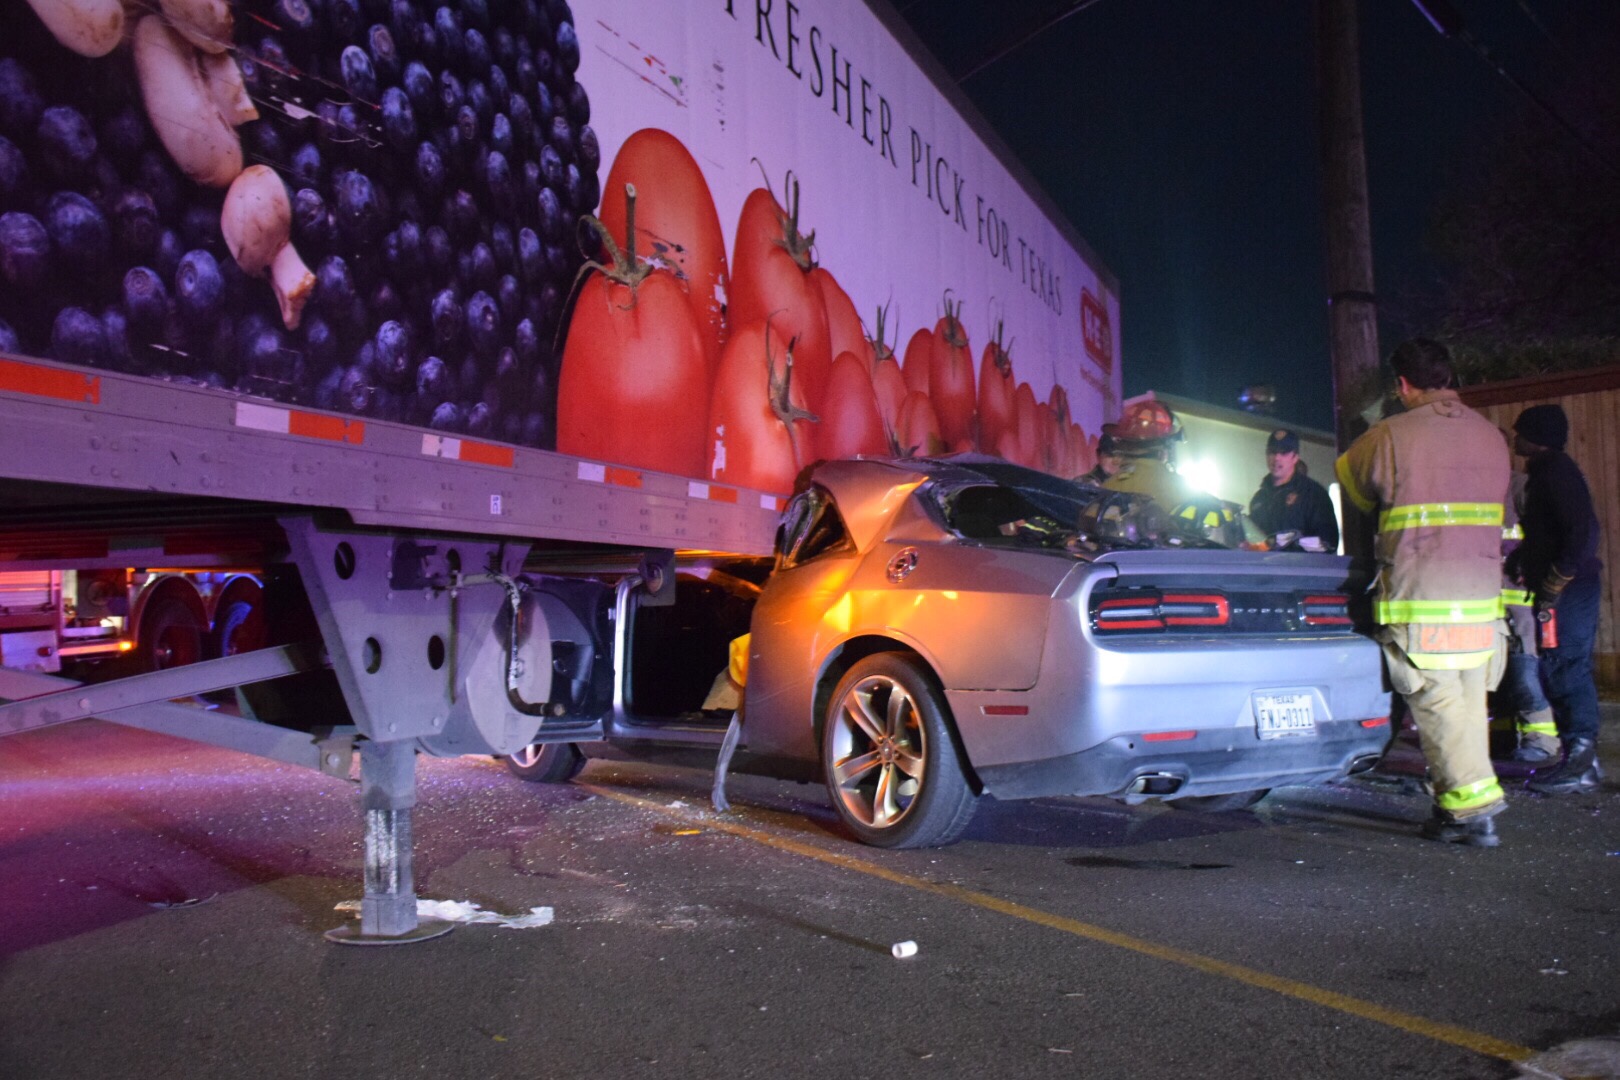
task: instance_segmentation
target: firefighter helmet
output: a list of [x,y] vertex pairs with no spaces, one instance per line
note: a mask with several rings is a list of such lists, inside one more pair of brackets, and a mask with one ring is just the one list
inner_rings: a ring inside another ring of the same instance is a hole
[[1102,425],[1103,434],[1120,441],[1139,443],[1148,443],[1179,438],[1182,432],[1180,423],[1171,410],[1162,403],[1154,400],[1143,400],[1129,404],[1118,421]]

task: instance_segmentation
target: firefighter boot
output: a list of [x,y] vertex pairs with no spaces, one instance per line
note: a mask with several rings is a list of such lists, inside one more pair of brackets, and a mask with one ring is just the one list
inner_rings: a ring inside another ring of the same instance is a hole
[[1505,803],[1499,802],[1487,812],[1460,819],[1437,807],[1433,809],[1430,819],[1424,822],[1420,832],[1423,838],[1446,843],[1454,843],[1483,848],[1499,847],[1500,837],[1495,830],[1494,819],[1496,813],[1505,808]]
[[1517,745],[1510,757],[1511,761],[1529,764],[1543,764],[1557,761],[1560,756],[1560,745],[1551,709],[1544,709],[1521,717],[1517,725]]
[[1601,770],[1597,762],[1595,740],[1591,738],[1575,738],[1567,741],[1564,760],[1557,768],[1543,776],[1537,775],[1527,784],[1528,790],[1547,795],[1561,795],[1596,788],[1601,780]]

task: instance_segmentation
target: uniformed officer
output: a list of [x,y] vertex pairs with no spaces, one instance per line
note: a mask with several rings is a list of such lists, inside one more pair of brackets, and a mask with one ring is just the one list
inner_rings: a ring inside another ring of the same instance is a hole
[[1294,431],[1279,428],[1268,437],[1266,449],[1267,474],[1262,480],[1249,505],[1250,517],[1268,537],[1287,532],[1297,533],[1299,538],[1291,547],[1317,551],[1336,552],[1339,544],[1339,527],[1331,497],[1323,485],[1311,478],[1299,454],[1299,437]]

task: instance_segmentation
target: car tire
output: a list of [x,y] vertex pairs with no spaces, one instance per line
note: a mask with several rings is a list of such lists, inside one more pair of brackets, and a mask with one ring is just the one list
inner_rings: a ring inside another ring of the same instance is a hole
[[531,782],[557,784],[569,782],[583,769],[586,760],[574,743],[533,744],[503,759],[506,767],[514,775]]
[[1269,793],[1270,789],[1259,790],[1204,796],[1191,796],[1168,801],[1171,808],[1188,812],[1211,814],[1234,812],[1248,809],[1256,805]]
[[970,824],[978,799],[968,782],[946,715],[942,693],[917,659],[898,653],[880,653],[859,660],[838,683],[827,708],[822,736],[822,763],[829,797],[842,822],[861,842],[886,849],[943,846],[956,840]]

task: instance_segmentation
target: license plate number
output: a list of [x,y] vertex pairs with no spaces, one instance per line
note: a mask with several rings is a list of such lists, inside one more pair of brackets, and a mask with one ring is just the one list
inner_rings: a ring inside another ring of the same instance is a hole
[[1252,696],[1257,733],[1260,740],[1315,735],[1314,700],[1312,693],[1257,693]]

